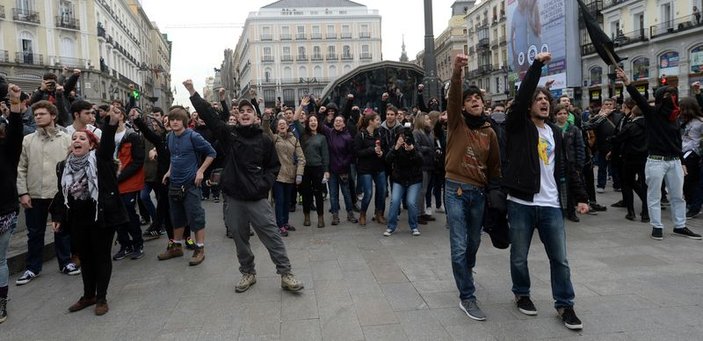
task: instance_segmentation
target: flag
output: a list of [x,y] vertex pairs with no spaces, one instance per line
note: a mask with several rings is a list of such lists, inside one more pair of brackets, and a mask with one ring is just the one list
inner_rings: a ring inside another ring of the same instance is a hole
[[582,0],[576,0],[578,1],[581,12],[582,19],[585,25],[593,45],[598,54],[607,65],[615,65],[616,67],[619,62],[627,58],[622,58],[617,55],[614,49],[614,44],[607,34],[603,31]]

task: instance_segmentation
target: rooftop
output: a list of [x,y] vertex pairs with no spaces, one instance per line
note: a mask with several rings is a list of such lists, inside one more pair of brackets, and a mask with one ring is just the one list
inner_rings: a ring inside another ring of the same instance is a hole
[[265,6],[262,8],[293,8],[316,7],[366,7],[366,6],[352,1],[346,0],[280,0]]

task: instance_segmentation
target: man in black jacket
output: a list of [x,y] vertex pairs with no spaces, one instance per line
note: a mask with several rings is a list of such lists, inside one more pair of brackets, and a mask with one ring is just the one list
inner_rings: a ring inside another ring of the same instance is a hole
[[570,277],[570,270],[567,258],[563,211],[566,207],[566,185],[570,187],[578,206],[579,213],[588,213],[587,196],[577,171],[569,169],[560,128],[548,122],[551,98],[548,90],[543,88],[537,89],[542,67],[551,61],[551,53],[539,53],[524,78],[506,119],[507,159],[511,160],[504,170],[503,184],[508,193],[508,216],[511,233],[511,274],[517,309],[527,315],[536,315],[537,311],[530,298],[530,280],[527,259],[534,230],[538,231],[550,262],[552,292],[557,310],[567,328],[578,331],[583,327],[573,308],[574,291]]
[[238,125],[232,129],[219,119],[214,109],[195,91],[191,79],[182,83],[189,92],[191,102],[221,145],[226,146],[223,173],[221,179],[221,187],[228,205],[225,211],[225,223],[232,231],[236,246],[242,277],[235,287],[235,292],[244,292],[257,282],[254,260],[249,241],[250,224],[268,251],[281,277],[281,285],[284,290],[297,291],[304,289],[303,283],[297,280],[291,271],[291,265],[282,239],[275,221],[273,211],[268,201],[268,195],[280,169],[280,165],[273,142],[255,122],[256,112],[253,104],[247,100],[240,101]]
[[673,234],[698,240],[702,239],[701,235],[695,233],[686,227],[686,203],[683,197],[683,188],[685,169],[681,161],[683,159],[682,142],[678,117],[680,112],[678,105],[678,89],[670,86],[662,86],[655,91],[655,107],[651,107],[646,100],[630,82],[624,71],[620,67],[616,71],[617,76],[626,86],[628,92],[642,112],[645,118],[647,129],[647,160],[645,166],[645,173],[647,188],[647,203],[652,230],[651,237],[656,240],[663,240],[663,225],[661,221],[661,185],[665,178],[671,205],[671,214],[674,225]]

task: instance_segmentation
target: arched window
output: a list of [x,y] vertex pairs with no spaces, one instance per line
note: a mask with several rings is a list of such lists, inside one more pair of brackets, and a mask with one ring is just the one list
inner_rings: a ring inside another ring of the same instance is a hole
[[690,65],[690,73],[699,73],[703,72],[703,45],[699,45],[691,49],[689,56]]
[[337,77],[337,67],[334,65],[330,65],[329,68],[328,76],[331,78],[333,78]]
[[647,79],[649,78],[649,69],[650,63],[649,58],[645,57],[638,57],[632,60],[632,75],[631,79],[634,81],[638,80]]
[[307,78],[308,76],[307,72],[307,68],[304,66],[300,66],[298,70],[298,76],[302,78]]
[[351,66],[349,65],[344,65],[344,68],[343,69],[345,74],[351,71]]
[[602,84],[602,67],[598,66],[595,66],[590,69],[589,68],[590,81],[590,85],[595,85]]
[[313,77],[318,78],[316,79],[320,80],[322,76],[322,68],[319,66],[315,66],[313,70]]
[[289,67],[284,67],[283,72],[283,78],[288,81],[291,81],[293,77],[292,73],[292,69]]
[[266,68],[264,74],[265,82],[271,82],[272,70],[270,68]]
[[670,51],[660,54],[658,58],[659,77],[666,76],[675,76],[679,74],[679,53],[675,51]]

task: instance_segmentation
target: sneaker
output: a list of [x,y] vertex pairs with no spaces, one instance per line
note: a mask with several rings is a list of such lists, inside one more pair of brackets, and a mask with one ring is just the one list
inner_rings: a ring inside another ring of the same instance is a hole
[[596,192],[599,193],[604,193],[605,191],[605,189],[603,188],[598,187],[597,189],[596,187]]
[[279,228],[279,233],[282,235],[280,236],[287,237],[289,234],[287,228],[284,226],[283,226]]
[[576,315],[572,307],[566,307],[558,309],[558,313],[562,319],[566,327],[571,330],[579,330],[583,329],[583,325],[580,319]]
[[81,269],[78,267],[73,263],[69,263],[61,269],[61,272],[68,275],[73,276],[81,274]]
[[425,212],[425,215],[430,216],[433,214],[433,211],[431,207],[427,207],[424,212]]
[[158,255],[157,258],[159,260],[167,260],[172,258],[181,257],[184,255],[182,245],[174,243],[173,241],[169,241],[166,251]]
[[615,203],[611,204],[611,207],[618,208],[624,208],[625,206],[625,204],[623,200],[621,200]]
[[412,231],[411,231],[413,236],[420,236],[420,231],[417,229],[412,229]]
[[701,240],[702,238],[700,234],[695,233],[686,227],[682,227],[684,228],[678,228],[673,230],[674,235],[679,235],[677,236],[685,237],[696,240]]
[[382,234],[387,237],[393,235],[391,234],[395,231],[394,230],[387,228],[389,229],[386,229],[384,233]]
[[285,290],[296,292],[301,290],[305,288],[302,282],[296,279],[294,275],[292,273],[288,273],[281,276],[281,287]]
[[185,245],[186,249],[191,250],[195,250],[195,242],[189,237],[188,237],[185,242]]
[[445,213],[445,211],[444,206],[441,205],[437,208],[436,208],[435,212],[440,213]]
[[28,283],[38,276],[38,275],[29,270],[26,270],[23,275],[19,277],[16,281],[16,285],[23,285]]
[[133,252],[132,247],[121,247],[119,251],[114,255],[112,259],[116,261],[119,260],[121,260],[125,258],[130,254]]
[[136,260],[142,258],[144,255],[143,247],[140,247],[135,249],[130,253],[130,257],[132,260]]
[[204,252],[204,246],[197,246],[196,244],[196,248],[193,253],[191,260],[189,261],[189,265],[192,266],[196,266],[202,263],[203,262],[205,257]]
[[247,291],[250,287],[256,283],[256,275],[254,274],[247,274],[245,273],[240,280],[235,286],[235,292],[240,293]]
[[659,228],[653,228],[652,230],[651,237],[652,239],[659,240],[663,240],[663,229]]
[[85,297],[81,297],[78,301],[69,307],[68,310],[70,312],[76,312],[86,308],[87,307],[96,304],[96,297],[86,298]]
[[516,305],[519,311],[524,314],[530,316],[536,316],[537,314],[537,310],[530,298],[529,296],[520,296],[516,298]]
[[293,226],[289,224],[285,224],[285,226],[286,230],[291,231],[296,231],[296,228]]
[[686,217],[689,218],[693,218],[699,215],[700,214],[700,210],[697,210],[689,209],[686,214]]
[[602,211],[606,211],[607,209],[607,207],[601,205],[595,202],[591,202],[593,203],[590,203],[591,210],[599,212]]
[[145,241],[149,241],[157,239],[161,236],[159,229],[153,228],[155,229],[149,228],[151,229],[147,229],[143,234],[143,238]]
[[8,299],[6,298],[0,298],[0,323],[3,323],[7,318],[7,303]]
[[617,192],[622,192],[622,189],[620,188],[614,188],[614,191]]
[[670,202],[667,197],[663,196],[660,201],[662,206],[670,206]]
[[486,320],[486,317],[477,304],[475,298],[471,299],[461,300],[459,306],[461,310],[467,314],[470,318],[478,321],[482,321]]

